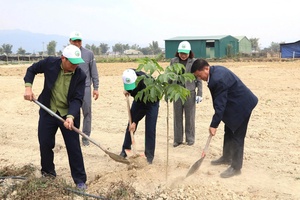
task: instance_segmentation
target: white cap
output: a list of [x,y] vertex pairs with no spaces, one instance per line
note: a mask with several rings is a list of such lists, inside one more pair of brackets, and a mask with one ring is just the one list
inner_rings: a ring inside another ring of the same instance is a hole
[[79,48],[74,45],[68,45],[63,51],[63,56],[67,58],[72,64],[77,64],[84,63],[84,61],[81,57],[81,52]]
[[72,33],[71,31],[70,38],[70,39],[74,41],[75,40],[82,40],[82,34],[81,33],[77,31],[73,31]]
[[136,85],[135,86],[135,82],[137,78],[137,76],[134,70],[132,69],[128,69],[124,71],[122,77],[124,85],[124,89],[127,90],[131,90],[135,89]]
[[189,42],[187,41],[183,41],[179,44],[178,49],[178,53],[182,53],[189,54],[191,49],[191,46]]

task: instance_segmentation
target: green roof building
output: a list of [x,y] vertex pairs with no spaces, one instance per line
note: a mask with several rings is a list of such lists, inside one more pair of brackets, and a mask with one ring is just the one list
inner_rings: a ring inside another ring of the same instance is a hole
[[183,41],[187,41],[191,44],[191,48],[194,53],[196,58],[221,58],[235,55],[239,52],[239,48],[238,39],[232,36],[228,35],[222,35],[220,36],[181,36],[168,39],[165,40],[165,57],[168,58],[173,58],[175,55],[177,51],[179,43]]
[[246,36],[233,36],[238,39],[239,43],[239,53],[247,54],[251,54],[252,53],[252,49],[251,42]]

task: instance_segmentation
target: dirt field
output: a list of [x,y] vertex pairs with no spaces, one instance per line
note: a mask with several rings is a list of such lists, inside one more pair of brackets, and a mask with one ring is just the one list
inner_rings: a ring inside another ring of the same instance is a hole
[[[155,199],[268,199],[300,199],[300,125],[299,121],[300,113],[300,61],[292,62],[266,62],[210,63],[211,65],[218,64],[224,65],[236,73],[242,80],[259,98],[259,102],[253,113],[250,121],[245,143],[244,164],[241,175],[226,179],[220,178],[219,174],[225,170],[228,166],[210,166],[210,160],[220,157],[223,140],[223,123],[219,128],[209,147],[209,151],[200,168],[195,174],[185,179],[184,178],[190,167],[200,156],[208,135],[208,129],[213,111],[210,93],[204,82],[203,91],[203,102],[197,104],[196,119],[196,143],[192,146],[182,145],[173,149],[173,111],[170,103],[170,138],[167,144],[167,106],[166,102],[161,101],[157,127],[156,154],[152,165],[148,165],[135,169],[128,169],[127,165],[115,162],[96,146],[92,144],[87,147],[82,147],[88,180],[88,188],[86,192],[92,194],[107,190],[111,185],[122,180],[131,183],[135,190]],[[0,107],[0,167],[14,165],[19,167],[30,164],[40,168],[39,148],[37,138],[38,106],[28,101],[23,100],[24,87],[23,78],[26,68],[30,65],[20,66],[0,66],[0,86],[1,90]],[[98,64],[100,79],[100,98],[93,102],[92,138],[110,151],[119,154],[122,144],[128,117],[127,113],[126,100],[122,93],[123,89],[121,74],[127,68],[135,68],[139,65],[135,63],[112,63],[110,64]],[[56,135],[55,162],[57,174],[73,184],[71,179],[65,146],[60,131]],[[142,151],[144,147],[144,122],[142,121],[136,133],[137,148]],[[40,94],[43,84],[43,76],[37,76],[33,88],[36,95]],[[167,159],[167,145],[169,146],[168,168],[166,167]],[[169,63],[161,63],[163,67]]]

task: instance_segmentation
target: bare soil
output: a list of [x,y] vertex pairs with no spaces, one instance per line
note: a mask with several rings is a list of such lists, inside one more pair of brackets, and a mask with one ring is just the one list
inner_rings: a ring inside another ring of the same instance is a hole
[[[134,189],[150,199],[276,199],[300,199],[300,125],[299,121],[300,113],[300,61],[282,62],[239,62],[209,63],[213,65],[218,64],[226,66],[238,75],[242,80],[259,98],[259,102],[252,114],[245,143],[244,163],[241,175],[226,179],[220,178],[219,174],[229,166],[211,166],[210,161],[221,156],[223,137],[223,123],[219,128],[216,136],[212,138],[207,155],[198,171],[188,178],[184,178],[191,165],[197,161],[200,157],[208,136],[208,129],[213,111],[211,96],[204,82],[203,87],[203,102],[197,104],[196,117],[196,143],[192,146],[182,145],[173,149],[173,117],[172,104],[169,104],[169,138],[167,138],[168,129],[167,122],[167,103],[161,100],[157,128],[157,134],[155,158],[152,165],[143,164],[145,160],[141,157],[137,158],[140,165],[132,167],[114,161],[95,145],[91,144],[87,147],[82,147],[88,180],[88,188],[86,192],[90,194],[98,194],[109,189],[111,185],[123,181],[130,184]],[[24,87],[23,77],[29,64],[24,65],[12,65],[0,66],[0,86],[1,90],[0,107],[0,168],[12,165],[21,167],[30,164],[40,169],[39,147],[37,137],[38,109],[37,105],[23,99]],[[102,63],[97,65],[99,70],[100,80],[100,98],[92,103],[93,114],[91,138],[97,141],[108,150],[117,154],[120,153],[128,118],[126,100],[122,93],[123,89],[121,74],[127,68],[137,68],[137,63]],[[60,131],[56,134],[55,163],[58,177],[66,179],[69,183],[73,184],[70,174],[66,149]],[[142,119],[135,136],[138,151],[142,152],[144,148],[144,123]],[[37,97],[43,88],[43,76],[38,75],[34,83],[34,91]],[[159,63],[166,67],[169,63]]]

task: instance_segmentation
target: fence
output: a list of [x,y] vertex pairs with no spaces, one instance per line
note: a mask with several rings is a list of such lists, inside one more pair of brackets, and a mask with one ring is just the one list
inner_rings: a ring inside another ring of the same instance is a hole
[[24,63],[35,62],[40,60],[43,59],[44,56],[40,55],[36,56],[37,55],[8,55],[10,56],[4,55],[0,55],[0,63],[3,64],[19,64]]

